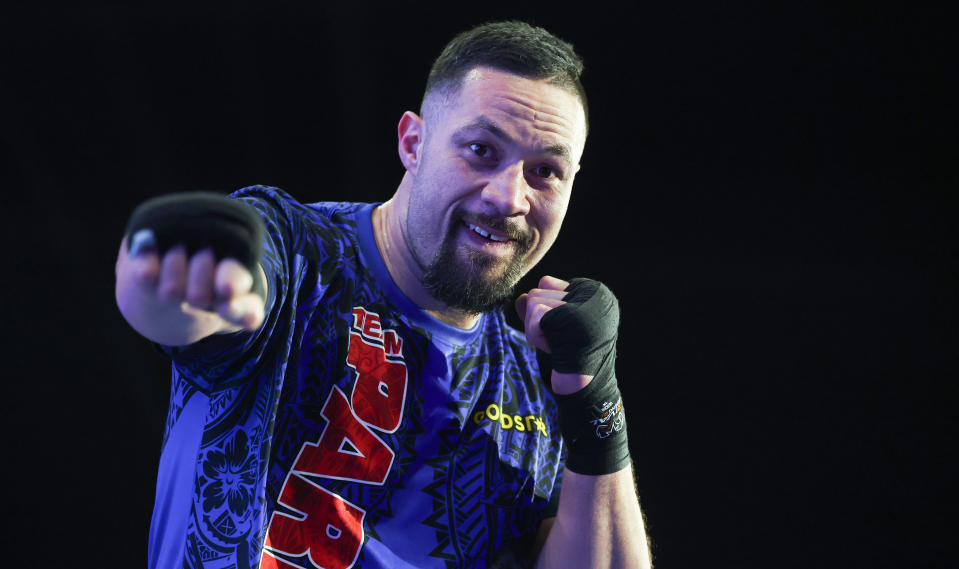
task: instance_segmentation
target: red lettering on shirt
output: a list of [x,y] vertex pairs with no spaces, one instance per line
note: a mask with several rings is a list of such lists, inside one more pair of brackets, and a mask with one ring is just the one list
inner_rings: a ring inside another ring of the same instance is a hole
[[362,330],[364,336],[375,339],[382,339],[382,332],[378,315],[374,313],[367,313]]
[[352,409],[358,418],[370,425],[388,433],[395,432],[401,420],[406,396],[407,374],[405,363],[387,360],[383,346],[367,343],[359,334],[351,333],[347,362],[358,373],[351,398]]
[[385,353],[389,356],[401,356],[402,344],[402,339],[392,330],[386,330],[384,337],[384,343]]
[[322,417],[329,422],[316,443],[304,443],[292,470],[330,478],[380,484],[384,482],[394,458],[394,453],[386,444],[355,416],[345,395],[338,387],[334,386],[321,412]]
[[[402,355],[403,340],[391,329],[383,329],[379,315],[362,307],[352,309],[353,322],[350,330],[346,364],[357,373],[350,399],[334,385],[320,413],[327,423],[317,442],[305,442],[284,484],[278,502],[297,513],[299,518],[277,511],[271,517],[261,563],[263,569],[347,569],[354,564],[364,540],[363,522],[365,511],[307,479],[307,475],[381,485],[385,482],[395,458],[394,452],[373,430],[394,433],[402,422],[408,381],[406,365]],[[301,558],[308,553],[310,567],[301,566],[292,558]]]
[[[355,563],[364,538],[363,521],[365,517],[365,511],[340,497],[315,484],[296,475],[288,475],[278,502],[296,512],[297,516],[273,512],[260,563],[261,569],[286,569],[290,568],[309,569],[347,569]],[[299,558],[307,555],[308,562],[305,566],[278,558],[277,553]]]

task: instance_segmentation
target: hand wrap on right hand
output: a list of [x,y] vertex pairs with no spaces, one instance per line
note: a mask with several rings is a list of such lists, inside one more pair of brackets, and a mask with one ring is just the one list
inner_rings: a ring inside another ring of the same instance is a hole
[[264,224],[255,210],[243,203],[217,194],[205,192],[191,192],[166,195],[148,200],[135,209],[126,227],[127,245],[131,255],[135,255],[142,247],[155,248],[161,255],[174,246],[185,245],[189,257],[203,248],[211,247],[218,261],[228,257],[236,260],[249,270],[253,278],[253,292],[263,297],[265,288],[258,267],[261,258],[265,231]]
[[[553,394],[559,408],[560,428],[569,449],[566,465],[569,469],[580,474],[599,475],[616,472],[628,465],[630,460],[624,411],[615,375],[616,343],[619,318],[618,302],[612,292],[603,284],[595,280],[577,278],[571,279],[563,304],[546,312],[539,323],[551,350],[551,367],[560,372],[594,376],[591,382],[582,390],[566,395]],[[541,372],[546,375],[551,372],[541,366]]]

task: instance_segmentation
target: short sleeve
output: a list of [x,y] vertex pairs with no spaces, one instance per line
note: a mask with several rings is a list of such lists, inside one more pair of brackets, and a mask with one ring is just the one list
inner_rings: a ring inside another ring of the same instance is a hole
[[260,262],[266,276],[267,288],[264,323],[258,330],[219,334],[215,334],[187,346],[156,346],[159,350],[170,357],[179,376],[206,392],[225,384],[230,384],[249,376],[256,363],[272,342],[283,340],[282,330],[290,320],[287,298],[295,283],[293,270],[298,218],[296,210],[297,204],[288,194],[276,188],[256,186],[240,190],[230,196],[255,209],[265,224],[263,255]]

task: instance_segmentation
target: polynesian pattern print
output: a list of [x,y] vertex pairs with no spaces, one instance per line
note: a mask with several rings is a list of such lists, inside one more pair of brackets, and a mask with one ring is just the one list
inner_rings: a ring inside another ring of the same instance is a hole
[[369,218],[373,205],[338,203],[301,205],[276,188],[251,187],[234,195],[258,210],[268,228],[263,264],[268,277],[267,319],[259,332],[217,335],[185,348],[165,348],[174,361],[173,385],[160,468],[150,547],[150,567],[266,568],[494,567],[500,558],[524,557],[541,519],[555,513],[564,450],[558,429],[555,403],[539,379],[534,354],[521,334],[507,326],[502,311],[485,315],[474,330],[455,330],[420,311],[395,287],[377,251]]

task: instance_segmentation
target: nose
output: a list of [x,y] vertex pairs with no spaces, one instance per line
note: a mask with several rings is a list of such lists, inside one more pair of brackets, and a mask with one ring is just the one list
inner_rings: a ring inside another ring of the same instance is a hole
[[483,201],[493,207],[498,215],[505,217],[525,215],[529,213],[530,206],[528,193],[530,189],[525,178],[522,162],[515,162],[504,167],[493,177],[489,180],[482,192]]

